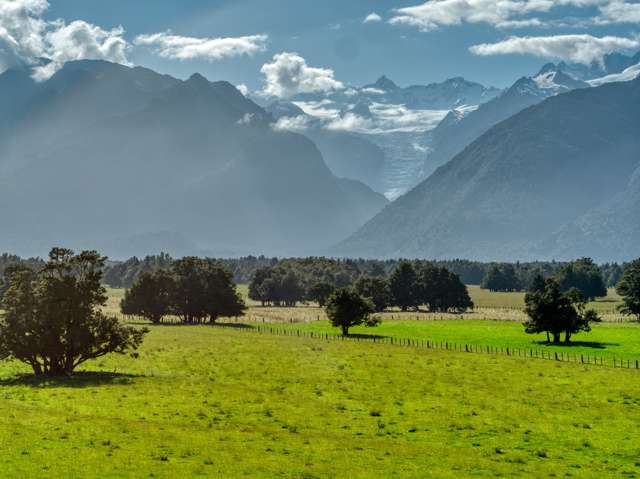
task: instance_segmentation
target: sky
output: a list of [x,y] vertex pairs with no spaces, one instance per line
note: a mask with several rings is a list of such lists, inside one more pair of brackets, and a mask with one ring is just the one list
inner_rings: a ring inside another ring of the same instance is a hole
[[[51,76],[65,61],[83,58],[101,58],[129,65],[140,65],[184,79],[197,71],[211,80],[227,80],[251,91],[286,97],[298,93],[373,83],[383,73],[400,85],[425,84],[459,76],[488,85],[506,87],[522,76],[534,74],[546,61],[598,62],[604,54],[616,51],[630,54],[640,50],[640,0],[209,0],[0,0],[0,71],[24,62],[34,66],[34,78],[43,80]],[[37,66],[38,57],[53,60],[45,66]]]

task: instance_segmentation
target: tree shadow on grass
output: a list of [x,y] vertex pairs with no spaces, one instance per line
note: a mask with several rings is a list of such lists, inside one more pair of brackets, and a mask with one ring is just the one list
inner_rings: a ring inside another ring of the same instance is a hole
[[387,338],[388,336],[372,334],[356,333],[351,333],[346,336],[346,337],[351,339],[372,340],[379,340],[381,341]]
[[21,374],[6,378],[0,378],[0,387],[7,386],[27,386],[36,388],[57,387],[80,388],[93,387],[105,385],[127,385],[133,383],[134,379],[146,377],[143,375],[119,373],[97,372],[77,372],[70,376],[52,377],[36,376],[32,374]]
[[548,343],[545,341],[539,341],[535,343],[542,346],[550,347],[565,348],[570,349],[574,347],[581,347],[595,349],[607,349],[607,347],[615,346],[619,346],[619,343],[613,343],[590,341],[572,341],[568,344],[563,342],[556,344],[552,343]]
[[244,323],[211,323],[206,325],[206,326],[217,327],[222,329],[226,328],[239,329],[254,329],[254,326]]

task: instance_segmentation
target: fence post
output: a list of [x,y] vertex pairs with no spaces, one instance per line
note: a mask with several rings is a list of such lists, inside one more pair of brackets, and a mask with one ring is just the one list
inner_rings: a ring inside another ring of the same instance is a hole
[[558,354],[559,353],[555,352],[555,360],[558,361]]

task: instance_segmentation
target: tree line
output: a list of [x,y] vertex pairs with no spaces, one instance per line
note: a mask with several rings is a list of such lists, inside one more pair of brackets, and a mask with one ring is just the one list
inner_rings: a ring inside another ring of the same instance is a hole
[[[322,281],[330,283],[337,287],[343,287],[348,284],[353,284],[360,276],[389,276],[402,260],[337,259],[322,257],[294,258],[280,258],[260,256],[249,256],[240,258],[217,258],[216,260],[232,273],[234,280],[237,284],[248,284],[260,268],[280,266],[289,270],[294,270],[299,276],[312,278],[317,282]],[[533,278],[540,273],[546,277],[554,277],[558,271],[568,263],[564,262],[492,263],[455,259],[435,261],[418,261],[442,267],[459,276],[463,283],[481,285],[491,269],[500,268],[506,265],[511,265],[518,281],[518,291],[525,291],[530,288]],[[165,253],[146,257],[141,259],[134,257],[124,261],[109,261],[106,265],[104,282],[112,287],[121,288],[131,287],[139,273],[168,268],[175,259]],[[613,263],[596,265],[600,271],[606,287],[614,287],[622,276],[624,265]]]
[[346,281],[340,287],[322,278],[303,276],[294,269],[281,265],[263,267],[257,270],[249,285],[249,298],[259,302],[263,305],[282,306],[294,306],[299,302],[315,302],[324,307],[331,295],[337,290],[350,287],[360,295],[370,300],[376,313],[392,307],[399,307],[402,311],[415,310],[422,306],[433,312],[461,312],[473,307],[467,288],[457,275],[440,266],[431,263],[400,261],[390,275],[362,275],[350,283]]
[[[575,261],[564,263],[551,274],[547,274],[541,269],[531,271],[531,277],[523,277],[516,269],[513,264],[495,264],[490,267],[481,284],[482,289],[504,292],[531,290],[534,286],[539,277],[556,279],[561,290],[565,292],[573,288],[577,289],[589,300],[593,300],[598,297],[605,297],[607,293],[607,284],[601,268],[593,262],[592,258],[581,258]],[[616,280],[616,285],[622,276],[624,269]]]

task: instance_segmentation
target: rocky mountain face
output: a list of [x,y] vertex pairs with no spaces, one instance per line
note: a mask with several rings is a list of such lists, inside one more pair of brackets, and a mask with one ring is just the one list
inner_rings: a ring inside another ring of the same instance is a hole
[[332,171],[338,176],[360,180],[392,199],[407,191],[430,172],[424,170],[424,156],[429,147],[424,133],[433,128],[450,112],[465,112],[498,96],[502,91],[460,78],[453,78],[440,83],[400,87],[386,76],[382,76],[374,83],[360,87],[351,87],[324,93],[301,94],[285,102],[280,100],[264,106],[279,122],[279,127],[303,133],[313,139],[319,147]]
[[[315,144],[301,134],[273,129],[273,117],[226,82],[210,82],[198,74],[183,82],[142,68],[130,68],[105,62],[71,62],[45,83],[35,84],[12,79],[16,75],[26,81],[25,73],[9,71],[0,76],[0,109],[7,118],[0,132],[3,148],[0,164],[0,218],[7,227],[0,241],[0,249],[25,254],[42,253],[54,243],[77,248],[93,247],[118,258],[162,249],[174,254],[307,254],[340,239],[356,229],[386,204],[385,198],[359,182],[341,180],[331,173]],[[11,95],[17,84],[25,89]]]
[[[450,258],[459,257],[487,260],[565,259],[590,254],[598,259],[634,257],[640,254],[638,239],[638,169],[640,165],[640,78],[632,81],[606,84],[600,87],[579,89],[551,97],[495,125],[470,144],[416,188],[394,202],[333,251],[337,254],[349,256]],[[512,88],[504,95],[533,96],[540,88],[534,80],[521,80],[516,91]],[[478,110],[491,108],[488,104]]]

